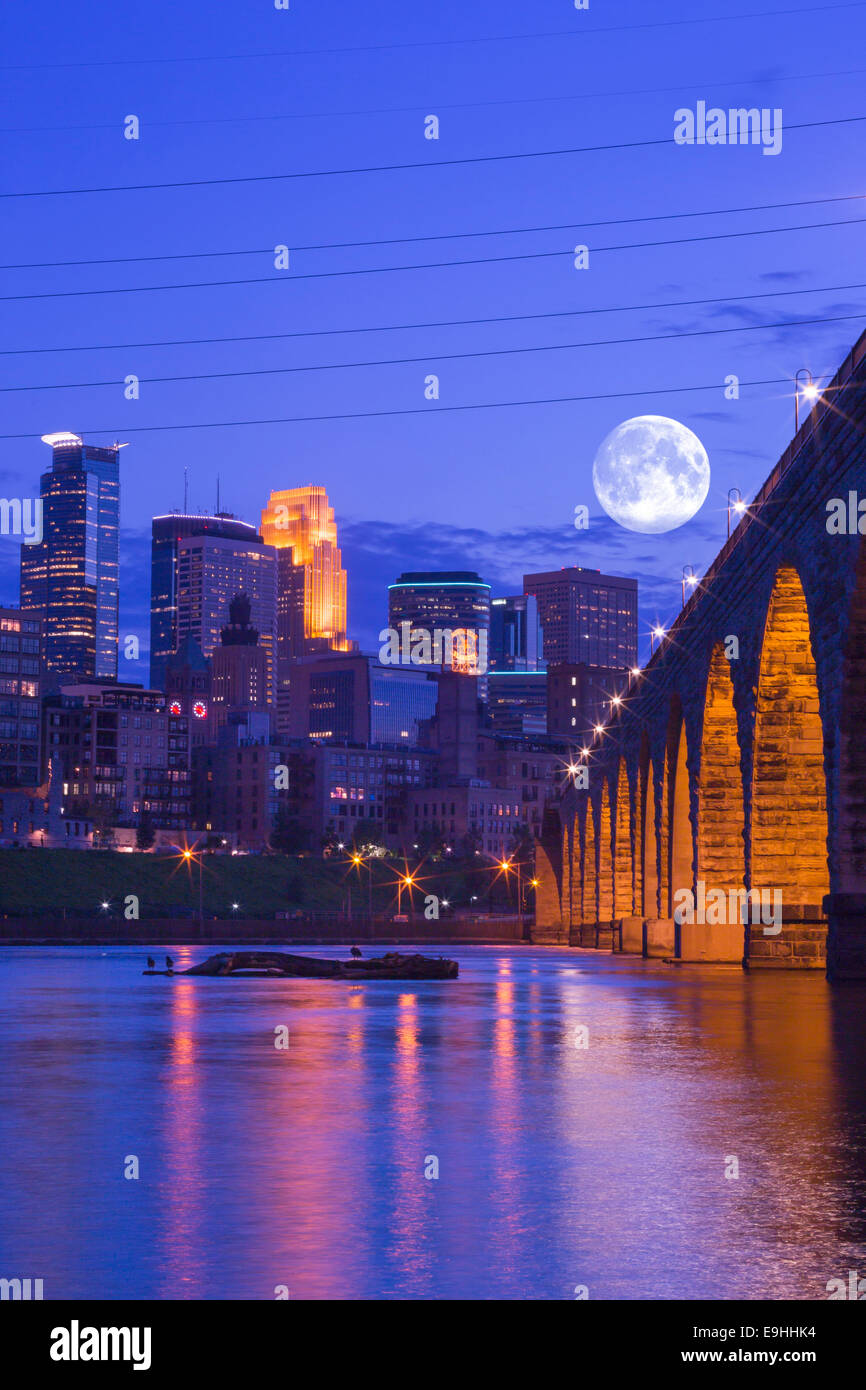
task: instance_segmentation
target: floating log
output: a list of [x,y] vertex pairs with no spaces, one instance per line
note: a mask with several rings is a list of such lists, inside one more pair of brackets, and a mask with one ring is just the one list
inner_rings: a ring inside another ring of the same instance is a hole
[[217,954],[198,965],[183,971],[174,971],[174,975],[221,977],[232,975],[313,978],[357,981],[371,979],[453,979],[458,977],[458,963],[441,957],[433,959],[416,954],[406,955],[391,951],[380,957],[340,961],[276,952],[243,951]]

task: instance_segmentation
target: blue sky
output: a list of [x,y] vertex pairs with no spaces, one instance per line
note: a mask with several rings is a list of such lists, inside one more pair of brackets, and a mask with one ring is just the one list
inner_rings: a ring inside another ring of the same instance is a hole
[[[32,496],[50,456],[39,435],[68,427],[96,442],[129,439],[123,458],[121,630],[146,637],[150,516],[182,504],[185,465],[193,504],[213,508],[219,473],[223,505],[255,521],[271,488],[324,483],[337,513],[349,581],[350,632],[370,647],[386,616],[387,585],[402,567],[478,567],[498,592],[520,591],[523,573],[576,562],[638,577],[643,627],[676,611],[682,564],[706,565],[723,539],[727,487],[755,491],[792,433],[790,386],[743,387],[739,401],[724,401],[723,378],[788,380],[800,366],[831,374],[862,328],[864,266],[862,204],[848,201],[740,212],[722,210],[860,195],[864,122],[799,126],[866,115],[866,5],[818,6],[739,0],[739,18],[718,0],[659,6],[593,0],[580,12],[567,0],[423,5],[294,0],[288,13],[263,0],[206,5],[151,3],[139,10],[88,0],[48,4],[7,8],[0,26],[0,186],[11,193],[417,164],[418,169],[182,188],[3,199],[1,264],[0,277],[0,296],[66,295],[3,302],[0,386],[49,388],[5,393],[0,447],[0,496]],[[711,493],[695,521],[664,537],[631,535],[605,518],[591,492],[595,448],[618,422],[642,412],[675,416],[699,434],[711,458]],[[674,111],[700,101],[783,109],[783,152],[770,158],[757,147],[676,147]],[[320,336],[86,352],[68,348],[288,333]],[[441,161],[598,145],[631,146],[589,153],[430,167]],[[0,601],[17,601],[17,543],[0,537]],[[365,413],[372,417],[180,430],[184,424]],[[621,397],[448,413],[439,407],[577,396]],[[260,283],[91,295],[71,292],[257,278]],[[392,325],[550,314],[515,322],[380,331]],[[254,376],[216,376],[397,358],[418,361]],[[341,272],[466,259],[473,265],[348,275]],[[446,360],[449,354],[555,347],[560,350]],[[569,251],[579,241],[591,246],[590,270],[576,272]],[[124,401],[122,379],[130,372],[143,378],[139,401]],[[290,272],[273,270],[273,245],[292,247]],[[574,505],[590,504],[590,530],[573,530]],[[141,140],[123,139],[123,118],[140,116]],[[440,401],[424,401],[426,374],[440,376]],[[784,328],[791,319],[848,316],[845,321]],[[424,117],[439,116],[440,140],[424,140]],[[61,262],[111,259],[118,263],[75,267]],[[672,393],[671,389],[715,383],[710,391]],[[602,346],[598,339],[657,338]]]

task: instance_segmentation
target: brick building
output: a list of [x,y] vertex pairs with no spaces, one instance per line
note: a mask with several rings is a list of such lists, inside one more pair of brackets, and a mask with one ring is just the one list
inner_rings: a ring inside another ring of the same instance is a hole
[[155,826],[168,829],[184,829],[191,819],[190,734],[188,716],[170,714],[164,694],[135,685],[93,680],[64,685],[44,702],[43,727],[45,758],[59,757],[63,769],[65,801],[68,814],[93,817],[103,826],[136,823],[145,810]]

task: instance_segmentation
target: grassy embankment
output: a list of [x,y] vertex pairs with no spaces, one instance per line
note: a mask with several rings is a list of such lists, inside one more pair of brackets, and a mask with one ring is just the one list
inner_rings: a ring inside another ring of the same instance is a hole
[[[197,915],[199,903],[199,872],[197,863],[188,865],[169,855],[55,850],[0,850],[0,915],[16,917],[122,918],[125,898],[137,895],[140,919]],[[366,910],[369,902],[368,867],[308,857],[204,855],[202,893],[205,916],[271,918],[277,911],[335,913],[345,910],[348,890],[355,914]],[[415,913],[423,912],[425,893],[437,894],[465,910],[470,905],[470,892],[479,895],[472,908],[487,908],[490,870],[465,876],[457,865],[427,865],[415,871],[422,884],[413,890]],[[403,861],[383,860],[373,862],[373,910],[378,914],[394,913],[397,908],[396,882]],[[496,884],[496,908],[505,908],[504,883]],[[404,889],[402,911],[408,911],[408,894]]]

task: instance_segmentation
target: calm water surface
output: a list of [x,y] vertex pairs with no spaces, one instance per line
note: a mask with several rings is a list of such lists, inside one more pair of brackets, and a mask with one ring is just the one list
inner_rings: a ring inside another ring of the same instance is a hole
[[[826,1281],[866,1265],[866,988],[830,989],[821,976],[675,968],[557,949],[510,947],[447,948],[460,962],[460,981],[415,984],[145,978],[143,948],[0,948],[0,1277],[43,1277],[46,1298],[271,1299],[281,1283],[297,1298],[572,1298],[576,1284],[588,1286],[591,1299],[826,1298]],[[207,948],[170,948],[178,968],[205,958]],[[289,1026],[289,1051],[274,1049],[274,1029]],[[140,1160],[139,1181],[122,1176],[128,1154]],[[425,1159],[437,1156],[439,1180],[424,1179]],[[574,1046],[579,1027],[589,1028],[589,1048]]]

